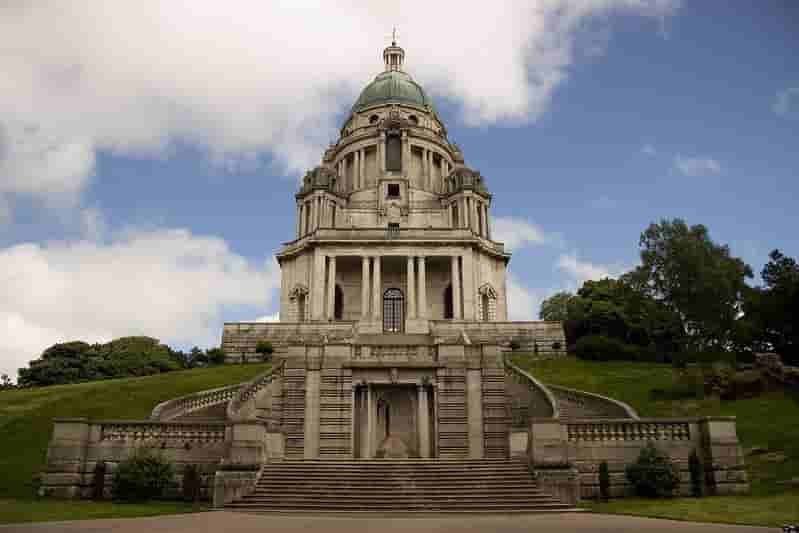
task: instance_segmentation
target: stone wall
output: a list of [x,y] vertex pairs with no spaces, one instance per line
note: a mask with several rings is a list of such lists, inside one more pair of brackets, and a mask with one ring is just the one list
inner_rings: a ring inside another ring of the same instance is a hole
[[214,476],[222,461],[234,464],[260,464],[269,458],[282,456],[282,435],[273,435],[268,439],[264,426],[258,423],[190,422],[116,421],[92,421],[83,418],[55,420],[52,437],[48,449],[46,466],[41,478],[40,495],[64,498],[87,498],[92,497],[95,467],[100,461],[106,464],[105,497],[110,497],[112,477],[117,465],[141,448],[153,449],[175,465],[176,476],[166,495],[173,498],[179,495],[184,466],[191,464],[199,467],[203,482],[202,497],[210,500]]
[[611,479],[611,496],[616,497],[632,495],[632,489],[626,480],[625,467],[636,460],[641,449],[650,442],[669,455],[679,468],[681,481],[679,494],[690,495],[690,476],[687,462],[694,449],[705,464],[707,480],[711,493],[720,495],[746,493],[749,488],[742,452],[736,434],[734,417],[713,417],[700,419],[576,420],[567,422],[555,419],[533,419],[530,428],[530,463],[537,472],[577,469],[579,478],[581,498],[597,498],[599,493],[598,472],[601,461],[607,461]]
[[492,322],[446,320],[444,321],[431,321],[431,334],[438,343],[454,344],[463,342],[464,334],[471,344],[495,344],[507,348],[513,340],[520,344],[520,350],[535,353],[541,356],[561,357],[566,355],[566,345],[562,322],[532,321]]
[[355,335],[354,328],[354,322],[337,322],[237,322],[224,324],[221,344],[228,362],[255,361],[260,357],[255,351],[257,341],[268,341],[272,343],[277,353],[283,353],[290,344],[307,343],[320,344],[324,342],[335,342],[350,339]]

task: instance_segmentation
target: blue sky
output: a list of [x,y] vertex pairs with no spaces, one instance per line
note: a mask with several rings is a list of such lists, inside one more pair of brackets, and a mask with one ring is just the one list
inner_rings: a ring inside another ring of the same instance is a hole
[[[462,147],[469,165],[485,174],[494,197],[495,234],[514,243],[512,311],[516,318],[533,318],[541,299],[558,290],[575,288],[586,278],[621,272],[636,264],[638,235],[651,221],[675,217],[708,226],[715,241],[726,243],[758,273],[772,248],[799,257],[797,207],[799,165],[799,7],[793,2],[759,2],[609,0],[582,3],[555,2],[535,11],[499,2],[491,12],[464,12],[461,31],[439,32],[446,9],[431,13],[432,22],[417,22],[411,10],[348,7],[322,16],[323,6],[302,6],[306,13],[262,12],[261,20],[284,20],[285,31],[265,40],[252,12],[222,13],[217,6],[160,12],[164,28],[182,28],[180,39],[168,35],[151,47],[154,30],[111,2],[97,13],[32,3],[36,8],[0,8],[0,30],[14,28],[19,34],[0,31],[0,68],[11,73],[11,83],[0,83],[0,331],[12,344],[0,350],[0,372],[11,371],[53,342],[82,338],[90,341],[130,334],[149,334],[179,346],[218,343],[221,321],[263,317],[277,312],[274,252],[294,234],[294,194],[300,172],[315,163],[362,86],[378,73],[392,18],[398,24],[408,70],[432,95],[454,141]],[[56,21],[75,32],[67,45],[48,33]],[[385,26],[362,31],[365,18]]]

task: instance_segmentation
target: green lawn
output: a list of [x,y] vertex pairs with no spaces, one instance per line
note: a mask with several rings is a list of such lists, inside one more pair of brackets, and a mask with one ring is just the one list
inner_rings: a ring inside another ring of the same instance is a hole
[[716,399],[672,401],[652,401],[650,391],[655,388],[667,389],[673,384],[674,374],[670,365],[648,363],[583,361],[572,358],[557,360],[533,361],[523,355],[516,355],[513,361],[544,382],[607,395],[626,402],[636,409],[641,416],[663,417],[676,416],[733,415],[737,417],[737,431],[744,450],[755,446],[767,448],[769,453],[746,458],[752,489],[751,495],[745,496],[661,501],[641,500],[622,500],[592,506],[597,511],[708,521],[733,522],[747,524],[778,525],[784,521],[799,522],[799,490],[790,490],[777,482],[799,477],[799,395],[782,392],[771,392],[756,398],[733,401],[720,401]]
[[125,503],[103,502],[97,502],[82,500],[38,500],[16,499],[0,500],[0,524],[10,523],[58,521],[110,518],[129,518],[195,512],[205,510],[205,506],[199,506],[178,502]]
[[[146,419],[155,405],[165,400],[203,390],[245,381],[269,368],[267,364],[250,364],[246,365],[231,365],[167,373],[144,377],[98,381],[79,384],[6,391],[0,391],[0,473],[0,523],[6,516],[20,516],[13,508],[19,506],[24,517],[27,509],[52,508],[56,517],[86,516],[122,516],[114,510],[123,508],[126,513],[160,514],[179,511],[181,505],[161,504],[128,507],[105,504],[24,501],[33,499],[35,495],[34,478],[42,469],[52,428],[52,419],[59,417],[87,417],[97,419]],[[87,515],[80,515],[80,510],[86,510]]]

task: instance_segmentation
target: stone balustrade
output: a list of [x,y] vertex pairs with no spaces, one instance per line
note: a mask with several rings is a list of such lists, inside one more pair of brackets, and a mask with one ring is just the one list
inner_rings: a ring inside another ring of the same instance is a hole
[[554,385],[547,385],[552,392],[558,405],[559,417],[564,420],[579,419],[605,419],[624,418],[635,419],[639,417],[634,409],[626,403],[601,395]]
[[207,390],[173,399],[158,404],[153,410],[150,416],[150,420],[166,421],[173,420],[179,417],[211,407],[230,402],[234,397],[241,386],[241,383],[229,386]]
[[539,357],[559,357],[566,356],[566,345],[562,323],[553,321],[516,321],[512,322],[496,321],[479,322],[455,320],[432,320],[431,325],[431,334],[438,342],[447,344],[462,343],[465,336],[471,344],[493,344],[506,347],[513,342],[518,343],[522,350]]
[[[280,376],[286,363],[282,360],[278,365],[258,375],[248,382],[240,386],[234,396],[228,404],[227,411],[227,419],[233,421],[242,420],[255,409],[252,404],[257,396],[262,390],[271,385],[276,376]],[[244,409],[249,405],[250,409]]]
[[99,429],[99,441],[160,441],[173,440],[199,443],[224,442],[226,425],[223,421],[219,423],[163,422],[115,421],[113,422],[95,422]]
[[686,441],[691,440],[690,423],[685,421],[666,421],[655,419],[630,421],[632,420],[620,420],[584,421],[567,422],[567,437],[569,442],[586,441],[594,442],[605,441]]

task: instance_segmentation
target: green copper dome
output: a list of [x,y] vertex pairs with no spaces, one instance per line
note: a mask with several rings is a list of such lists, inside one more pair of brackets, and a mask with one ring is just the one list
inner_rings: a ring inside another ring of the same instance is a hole
[[398,70],[390,70],[380,74],[368,85],[364,89],[351,110],[358,111],[370,106],[391,103],[402,103],[432,108],[432,102],[420,85],[415,82],[408,74]]

